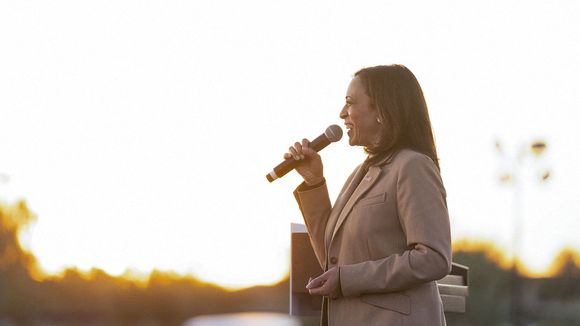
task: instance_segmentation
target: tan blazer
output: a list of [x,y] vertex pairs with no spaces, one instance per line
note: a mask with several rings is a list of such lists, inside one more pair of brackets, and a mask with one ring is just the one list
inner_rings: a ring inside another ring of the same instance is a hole
[[446,193],[438,170],[432,160],[427,156],[411,150],[402,150],[390,160],[369,168],[366,174],[359,165],[347,180],[333,207],[330,202],[326,184],[314,189],[302,190],[304,186],[299,186],[294,193],[304,218],[316,256],[324,270],[336,266],[340,267],[340,281],[342,296],[336,299],[324,298],[322,323],[332,326],[381,325],[446,325],[442,304],[435,280],[448,274],[451,269],[451,245],[449,220],[446,202]]

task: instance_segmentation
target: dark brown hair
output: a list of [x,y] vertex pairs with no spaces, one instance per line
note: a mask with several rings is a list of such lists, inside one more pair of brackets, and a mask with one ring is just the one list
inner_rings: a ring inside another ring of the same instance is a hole
[[370,98],[373,106],[378,110],[378,116],[382,122],[382,130],[379,142],[376,147],[364,149],[371,155],[367,163],[372,165],[388,156],[395,155],[399,150],[407,148],[424,154],[430,157],[439,169],[437,153],[430,120],[427,107],[422,90],[414,74],[405,66],[396,64],[364,68],[356,72],[354,76],[360,78],[367,94]]

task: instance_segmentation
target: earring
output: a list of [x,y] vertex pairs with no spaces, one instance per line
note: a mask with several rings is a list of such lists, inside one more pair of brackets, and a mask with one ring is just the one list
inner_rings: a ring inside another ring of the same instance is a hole
[[382,120],[381,119],[377,117],[377,121],[380,125],[382,122]]

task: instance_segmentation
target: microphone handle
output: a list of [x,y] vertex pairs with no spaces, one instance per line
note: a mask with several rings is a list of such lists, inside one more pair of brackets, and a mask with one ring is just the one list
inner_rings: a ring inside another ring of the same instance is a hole
[[[282,177],[292,170],[297,166],[298,162],[292,158],[288,158],[273,169],[273,171],[266,175],[269,182],[273,182],[274,180]],[[323,133],[314,140],[310,142],[310,147],[317,152],[323,149],[330,144],[330,140],[326,137],[327,136]]]

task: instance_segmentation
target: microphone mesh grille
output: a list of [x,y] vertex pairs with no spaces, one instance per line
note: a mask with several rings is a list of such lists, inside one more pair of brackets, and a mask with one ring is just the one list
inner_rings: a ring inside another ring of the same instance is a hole
[[337,125],[332,125],[328,127],[325,132],[325,136],[332,142],[336,142],[340,140],[342,138],[343,132],[341,128]]

